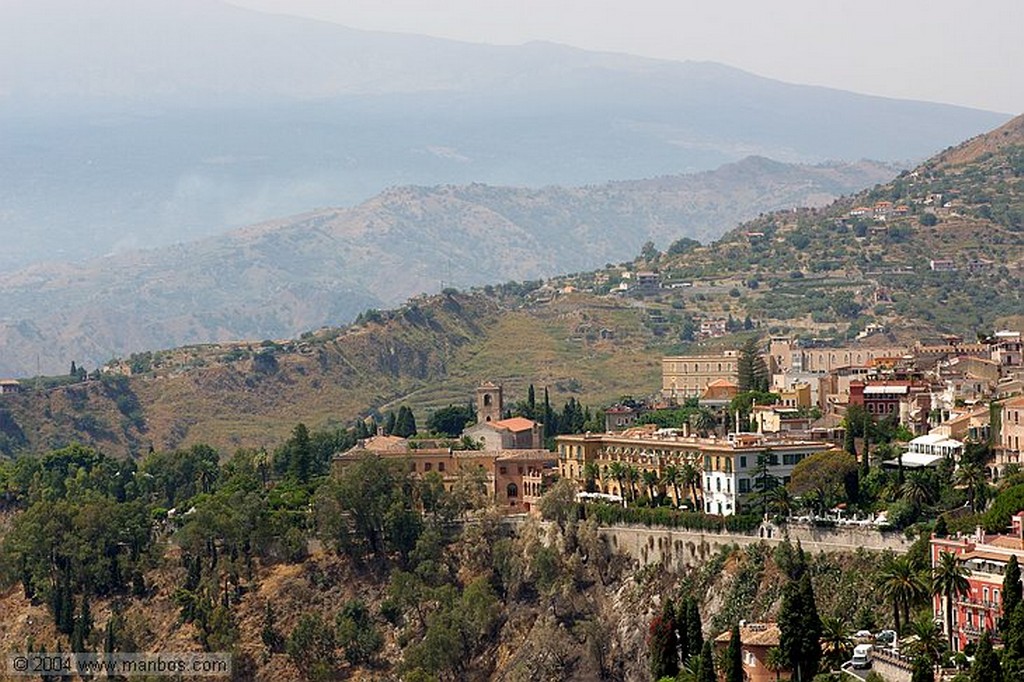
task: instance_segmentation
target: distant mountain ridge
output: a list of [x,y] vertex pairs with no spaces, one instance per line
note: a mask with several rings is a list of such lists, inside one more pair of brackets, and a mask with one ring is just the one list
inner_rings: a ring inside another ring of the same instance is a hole
[[894,100],[774,81],[715,63],[664,61],[588,51],[547,43],[507,46],[478,45],[416,36],[361,31],[323,22],[253,12],[213,0],[9,0],[0,27],[0,213],[2,271],[46,260],[74,260],[197,239],[263,220],[321,207],[355,205],[391,186],[482,183],[531,187],[568,186],[713,169],[753,154],[799,164],[867,158],[903,163],[926,157],[942,147],[1000,124],[1006,116],[944,105]]
[[442,285],[463,287],[550,276],[632,258],[649,239],[663,249],[681,236],[710,241],[743,220],[777,208],[824,204],[838,195],[888,179],[897,169],[877,163],[795,166],[754,157],[712,172],[571,188],[524,189],[483,185],[393,188],[354,208],[324,210],[253,226],[224,236],[161,249],[124,253],[77,265],[41,265],[0,276],[3,316],[0,320],[0,374],[34,374],[38,365],[48,371],[61,371],[72,360],[94,366],[122,354],[192,343],[287,337],[327,324],[344,324],[368,307],[391,307],[422,291],[437,291]]

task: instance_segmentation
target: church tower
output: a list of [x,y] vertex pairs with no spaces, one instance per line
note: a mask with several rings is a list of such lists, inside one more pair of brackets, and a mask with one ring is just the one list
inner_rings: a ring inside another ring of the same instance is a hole
[[489,382],[485,382],[476,389],[476,408],[477,424],[502,420],[503,411],[503,398],[502,387]]

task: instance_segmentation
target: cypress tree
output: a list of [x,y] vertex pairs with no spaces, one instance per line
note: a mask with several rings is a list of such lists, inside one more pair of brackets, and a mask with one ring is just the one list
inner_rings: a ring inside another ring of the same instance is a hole
[[1003,656],[1004,672],[1009,676],[1016,671],[1024,671],[1024,602],[1018,601],[1012,612],[1004,612],[1003,618],[1006,625],[1003,630],[1002,637],[1004,648]]
[[105,629],[103,651],[106,653],[113,653],[116,649],[116,638],[115,621],[117,618],[116,614],[108,619]]
[[726,668],[725,673],[725,678],[726,682],[744,682],[742,654],[742,644],[739,625],[734,625],[732,629],[729,643],[726,652],[725,664]]
[[388,415],[387,415],[384,427],[384,435],[392,435],[395,430],[397,419],[394,411],[389,411]]
[[406,405],[400,407],[394,426],[391,434],[404,438],[411,437],[417,433],[417,428],[413,412]]
[[677,604],[675,611],[676,615],[675,623],[677,644],[681,659],[681,663],[684,664],[690,659],[690,650],[688,642],[688,622],[689,604],[690,598],[687,597]]
[[299,422],[294,429],[289,443],[288,460],[288,473],[298,482],[305,483],[309,480],[312,468],[312,448],[308,430],[304,423]]
[[799,578],[791,579],[784,588],[782,605],[779,615],[778,622],[780,629],[780,649],[794,672],[794,679],[798,682],[809,682],[817,672],[822,655],[821,644],[822,625],[818,614],[809,573],[802,569]]
[[264,617],[261,632],[261,639],[267,650],[271,654],[284,652],[285,639],[277,629],[276,624],[276,614],[269,600],[266,605]]
[[1021,574],[1018,562],[1015,555],[1011,555],[1004,572],[1003,587],[1003,600],[1002,605],[1003,613],[1000,624],[1000,628],[1004,629],[1008,623],[1011,615],[1022,600],[1022,591]]
[[528,389],[528,393],[527,404],[529,412],[528,417],[531,419],[536,419],[536,402],[534,385],[531,383]]
[[698,682],[717,682],[717,674],[715,669],[712,648],[710,642],[705,642],[701,648],[697,678]]
[[655,616],[649,625],[648,644],[650,670],[653,679],[658,680],[664,677],[675,677],[679,671],[679,664],[676,631],[676,617],[671,600],[666,598],[661,614]]
[[701,620],[698,605],[695,598],[689,598],[687,604],[687,611],[686,615],[687,633],[686,639],[690,656],[700,656],[704,642]]
[[87,595],[83,595],[81,605],[80,613],[78,617],[74,619],[74,624],[71,639],[71,647],[73,653],[81,653],[86,651],[86,645],[91,633],[93,624]]
[[1003,673],[998,656],[993,650],[989,631],[984,631],[978,643],[975,654],[975,659],[970,670],[970,682],[1003,682]]

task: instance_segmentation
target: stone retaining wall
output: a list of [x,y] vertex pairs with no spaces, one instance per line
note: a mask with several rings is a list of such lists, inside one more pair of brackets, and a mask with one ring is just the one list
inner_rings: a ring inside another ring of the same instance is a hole
[[714,533],[681,529],[650,527],[639,525],[621,525],[602,527],[601,532],[613,549],[625,553],[642,564],[660,563],[670,568],[679,570],[702,563],[722,549],[734,545],[744,546],[764,541],[773,545],[781,543],[787,536],[792,543],[799,541],[804,550],[814,553],[855,551],[860,548],[878,551],[890,550],[897,553],[906,553],[912,542],[901,533],[893,533],[858,527],[844,527],[826,528],[793,524],[781,527],[767,522],[751,533]]

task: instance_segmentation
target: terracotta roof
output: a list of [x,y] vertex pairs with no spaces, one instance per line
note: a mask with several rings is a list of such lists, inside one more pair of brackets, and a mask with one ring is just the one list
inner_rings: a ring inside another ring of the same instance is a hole
[[988,551],[981,549],[977,549],[961,555],[958,558],[962,561],[974,559],[982,559],[997,562],[1007,562],[1009,559],[1009,555],[1003,553]]
[[362,449],[373,452],[400,451],[409,450],[408,440],[397,436],[383,435],[379,435],[366,439],[362,445]]
[[[780,637],[780,629],[776,623],[749,623],[740,627],[740,633],[741,643],[746,646],[756,646],[771,647],[779,645]],[[728,643],[731,637],[731,631],[726,631],[715,638],[715,643]]]
[[1024,550],[1024,542],[1020,539],[1008,536],[997,536],[989,541],[987,544],[998,547],[1008,548],[1020,550]]
[[495,427],[508,429],[509,431],[518,432],[532,430],[535,424],[534,421],[521,417],[512,417],[512,418],[491,422]]
[[719,378],[708,383],[706,387],[734,387],[738,388],[738,384],[737,384],[726,379]]
[[1006,401],[1003,405],[1007,407],[1011,407],[1015,408],[1024,407],[1024,396],[1020,396]]

